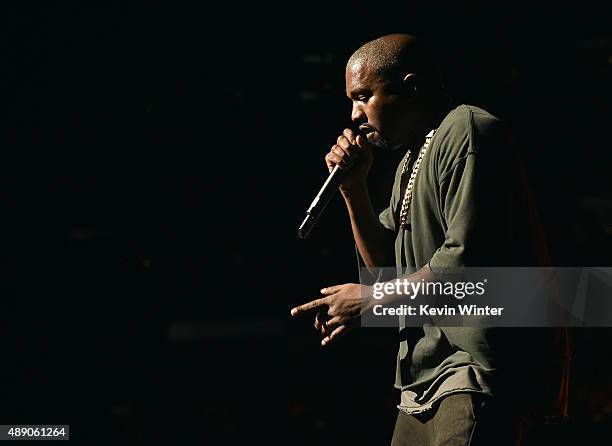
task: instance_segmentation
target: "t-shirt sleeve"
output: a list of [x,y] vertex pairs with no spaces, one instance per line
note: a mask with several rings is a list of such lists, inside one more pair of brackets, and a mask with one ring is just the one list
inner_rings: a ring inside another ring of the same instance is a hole
[[429,263],[430,268],[434,273],[441,274],[449,268],[457,268],[465,265],[466,246],[470,241],[476,221],[476,212],[474,200],[475,186],[474,170],[478,161],[474,152],[460,159],[446,177],[441,180],[441,188],[442,210],[446,226],[444,243],[434,254]]
[[486,134],[478,133],[475,126],[468,130],[469,136],[463,139],[463,147],[455,152],[461,155],[451,160],[440,170],[439,185],[440,206],[445,228],[445,240],[430,259],[429,266],[435,274],[451,273],[456,268],[467,266],[488,266],[499,262],[508,248],[510,230],[508,226],[510,209],[509,205],[508,170],[504,166],[504,146],[496,125],[486,130]]
[[395,224],[394,213],[392,210],[391,206],[389,206],[379,214],[379,220],[383,227],[391,231],[395,231]]

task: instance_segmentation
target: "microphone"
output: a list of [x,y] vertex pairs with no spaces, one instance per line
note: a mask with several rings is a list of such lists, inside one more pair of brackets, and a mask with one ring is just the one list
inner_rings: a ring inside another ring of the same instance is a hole
[[[337,191],[343,172],[338,165],[336,165],[313,200],[306,212],[306,216],[298,229],[298,236],[303,239],[306,239],[317,222],[319,218]],[[364,131],[361,129],[357,130],[357,134],[364,135]],[[346,168],[351,169],[350,165]]]
[[306,239],[314,226],[336,192],[342,173],[340,167],[336,165],[317,194],[306,212],[306,216],[298,229],[298,236],[303,239]]

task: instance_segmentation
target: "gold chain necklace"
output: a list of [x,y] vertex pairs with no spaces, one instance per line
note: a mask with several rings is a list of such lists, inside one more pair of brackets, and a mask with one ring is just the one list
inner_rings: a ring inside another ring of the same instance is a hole
[[[409,228],[408,216],[408,212],[412,201],[415,179],[422,161],[429,147],[431,139],[435,132],[435,128],[426,135],[424,144],[420,150],[418,156],[414,163],[410,177],[403,197],[400,215],[400,225],[401,229],[405,230]],[[406,172],[408,167],[410,156],[410,151],[408,153],[402,169],[401,175],[403,176]]]

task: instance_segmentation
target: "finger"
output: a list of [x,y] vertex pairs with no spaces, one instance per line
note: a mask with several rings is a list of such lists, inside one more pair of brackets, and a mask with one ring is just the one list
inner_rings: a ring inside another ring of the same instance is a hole
[[347,157],[350,157],[350,154],[347,149],[337,144],[333,146],[332,147],[331,152],[343,159]]
[[326,287],[320,290],[321,294],[328,295],[333,294],[340,290],[342,286],[343,285],[335,285],[337,286],[332,286]]
[[338,142],[337,145],[343,149],[347,154],[347,155],[352,156],[358,155],[358,154],[361,149],[357,146],[355,144],[354,140],[352,141],[345,136],[343,135],[338,138]]
[[326,324],[328,328],[332,330],[336,328],[341,325],[341,319],[338,317],[336,316],[328,319]]
[[323,337],[326,337],[330,335],[332,331],[332,328],[328,326],[328,325],[324,323],[321,327],[320,332]]
[[316,330],[322,332],[322,330],[324,323],[327,319],[327,316],[321,311],[319,311],[316,316],[315,319],[314,326]]
[[363,150],[356,146],[349,146],[348,148],[344,148],[337,145],[335,145],[332,149],[334,155],[342,159],[341,167],[343,168],[350,167],[355,161],[359,157],[359,152]]
[[326,305],[327,299],[321,298],[322,299],[317,299],[297,307],[291,309],[291,316],[295,316],[311,311],[315,310],[322,307],[322,306]]
[[345,168],[348,164],[347,160],[348,156],[340,146],[334,145],[328,155],[329,160],[333,166],[337,165],[341,168]]
[[[315,327],[319,331],[324,335],[330,334],[331,332],[330,318],[325,311],[319,311],[315,318]],[[324,332],[329,331],[329,334]]]
[[332,153],[328,153],[325,157],[325,161],[329,171],[331,173],[335,166],[335,164],[331,159],[331,158],[333,154]]
[[337,145],[336,145],[332,147],[332,154],[336,157],[341,160],[341,163],[345,165],[349,163],[350,161],[350,156],[352,156],[339,146]]
[[352,144],[350,140],[346,137],[344,135],[340,135],[337,139],[337,145],[338,145],[344,149],[345,149],[349,148]]
[[340,318],[336,317],[329,318],[327,315],[322,315],[322,321],[321,332],[323,336],[330,336],[334,329],[338,327],[340,324]]
[[368,141],[366,136],[362,135],[358,135],[356,138],[356,142],[359,147],[363,149],[367,149],[367,147]]
[[346,325],[340,325],[340,326],[334,329],[332,333],[328,336],[322,339],[321,344],[323,346],[327,345],[333,341],[339,336],[341,335],[349,329]]
[[346,128],[348,129],[344,129],[343,134],[343,136],[347,138],[351,143],[353,145],[355,145],[356,142],[355,133],[352,129]]

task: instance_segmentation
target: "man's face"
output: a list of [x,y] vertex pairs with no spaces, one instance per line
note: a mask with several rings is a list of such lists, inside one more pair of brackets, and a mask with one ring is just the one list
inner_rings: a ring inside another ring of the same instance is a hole
[[404,144],[410,143],[410,127],[413,120],[405,97],[401,95],[402,87],[401,82],[393,82],[376,75],[363,63],[356,63],[346,67],[346,94],[352,102],[352,109],[351,118],[367,136],[369,142],[378,147],[392,150]]

